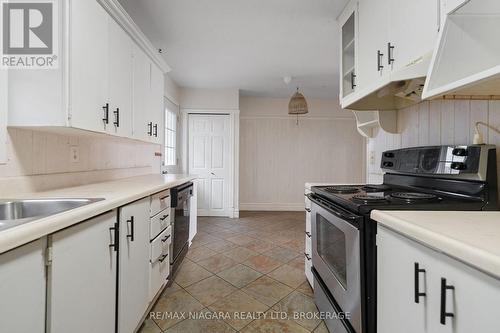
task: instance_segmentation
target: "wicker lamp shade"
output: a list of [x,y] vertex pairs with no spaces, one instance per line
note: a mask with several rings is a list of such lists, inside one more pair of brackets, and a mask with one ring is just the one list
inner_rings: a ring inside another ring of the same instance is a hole
[[308,107],[307,102],[304,96],[299,92],[298,87],[297,90],[293,96],[291,97],[288,108],[288,113],[294,115],[303,114],[307,114],[308,112]]

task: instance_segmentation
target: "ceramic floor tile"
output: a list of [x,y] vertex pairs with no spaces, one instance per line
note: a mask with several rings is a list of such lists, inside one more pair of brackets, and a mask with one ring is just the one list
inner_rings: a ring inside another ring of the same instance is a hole
[[213,274],[195,263],[189,261],[184,263],[183,263],[176,275],[174,279],[175,283],[182,287],[186,287],[192,284],[202,280],[212,275]]
[[329,332],[323,320],[313,331],[313,333],[329,333]]
[[166,297],[161,297],[152,309],[152,318],[159,327],[163,330],[173,326],[183,320],[182,316],[172,315],[175,313],[179,314],[184,312],[199,311],[205,307],[184,290],[180,290]]
[[210,249],[217,252],[221,253],[226,252],[237,247],[238,247],[238,245],[229,241],[225,240],[220,240],[218,241],[206,244],[205,246]]
[[240,332],[245,333],[308,333],[309,331],[292,321],[288,320],[273,319],[267,318],[269,319],[263,319],[255,320],[241,330]]
[[242,234],[240,233],[232,230],[226,229],[223,231],[221,231],[214,234],[214,236],[215,236],[222,239],[226,239]]
[[217,275],[237,288],[241,288],[245,286],[263,275],[262,274],[242,264],[239,264],[235,266],[223,271],[218,273]]
[[238,247],[223,253],[226,256],[230,258],[239,263],[241,263],[245,261],[249,258],[258,254],[257,252],[250,250],[244,247]]
[[293,239],[290,241],[282,244],[283,247],[285,247],[289,248],[294,251],[300,253],[304,251],[305,245],[305,239],[301,239],[303,238],[299,239]]
[[237,290],[236,288],[231,285],[231,284],[216,276],[212,276],[186,288],[186,291],[194,297],[201,303],[206,306],[207,306]]
[[210,257],[204,260],[199,261],[198,264],[206,269],[211,272],[215,274],[234,266],[238,264],[238,263],[230,258],[225,256],[221,254],[218,254]]
[[139,329],[138,333],[159,333],[163,332],[161,330],[152,319],[146,319],[143,324],[141,328]]
[[258,255],[251,257],[244,262],[243,264],[255,270],[264,274],[265,274],[272,271],[282,265],[282,262],[276,260],[264,255]]
[[251,322],[255,318],[262,316],[263,314],[269,307],[240,291],[237,291],[216,302],[209,307],[210,310],[218,312],[227,312],[231,318],[224,320],[236,330],[240,330]]
[[228,238],[227,239],[227,240],[238,245],[243,246],[244,246],[254,241],[255,241],[255,239],[244,234],[241,234],[236,236]]
[[300,270],[286,264],[281,266],[275,270],[267,274],[268,276],[293,288],[296,288],[306,281],[304,270]]
[[284,263],[286,263],[300,255],[295,252],[287,248],[281,247],[274,247],[270,251],[263,253],[266,255],[272,258],[280,261]]
[[185,257],[194,262],[197,262],[210,257],[218,253],[218,252],[215,251],[210,249],[205,246],[201,246],[193,249],[191,247]]
[[307,282],[302,283],[296,290],[310,297],[313,297],[314,293],[313,290],[310,285],[309,282],[305,281]]
[[174,282],[172,282],[172,284],[168,287],[164,289],[160,297],[166,297],[179,290],[182,289],[179,285]]
[[212,312],[208,310],[204,311],[203,310],[190,317],[185,320],[165,331],[165,333],[231,333],[236,332],[232,327],[221,319],[210,315]]
[[304,318],[295,318],[294,315],[298,313],[301,314],[311,314],[318,313],[318,310],[314,302],[313,298],[305,295],[297,291],[294,291],[274,306],[273,305],[272,310],[279,312],[285,312],[288,314],[288,318],[294,321],[298,324],[310,331],[311,331],[315,328],[320,324],[321,320],[313,318],[312,319]]
[[193,240],[193,243],[203,244],[202,245],[216,241],[220,240],[219,239],[219,238],[214,236],[214,235],[204,232],[203,233],[199,232],[195,237]]
[[264,253],[269,251],[276,246],[276,245],[271,242],[264,241],[259,239],[256,239],[247,244],[243,246],[258,253]]
[[299,255],[287,263],[289,265],[300,270],[304,270],[305,266],[305,258],[303,254],[302,254],[300,255]]
[[265,304],[271,306],[275,304],[293,291],[293,289],[273,279],[266,276],[263,276],[249,284],[242,289],[245,293]]

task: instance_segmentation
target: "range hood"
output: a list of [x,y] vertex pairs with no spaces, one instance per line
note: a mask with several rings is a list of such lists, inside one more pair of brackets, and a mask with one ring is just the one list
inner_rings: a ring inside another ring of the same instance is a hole
[[500,0],[469,0],[447,15],[444,26],[439,36],[439,43],[432,59],[427,82],[423,92],[423,98],[428,99],[500,99],[500,44],[498,34],[500,30]]
[[427,53],[408,64],[384,77],[377,81],[375,85],[365,87],[364,89],[344,99],[342,104],[342,108],[353,110],[365,111],[370,110],[394,110],[401,109],[416,104],[420,102],[427,74],[431,60],[432,53]]

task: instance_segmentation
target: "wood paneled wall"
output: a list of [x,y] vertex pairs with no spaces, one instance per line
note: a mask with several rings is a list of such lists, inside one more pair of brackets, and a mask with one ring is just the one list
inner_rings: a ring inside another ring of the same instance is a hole
[[[472,144],[474,135],[474,128],[477,121],[482,121],[500,129],[500,101],[470,101],[466,100],[446,101],[426,101],[398,112],[398,134],[390,134],[378,129],[375,137],[367,141],[367,179],[374,184],[382,181],[382,172],[380,168],[380,160],[382,152],[386,150],[406,147],[432,145],[463,144]],[[497,158],[498,173],[500,174],[500,135],[480,125],[480,129],[486,143],[498,145]]]

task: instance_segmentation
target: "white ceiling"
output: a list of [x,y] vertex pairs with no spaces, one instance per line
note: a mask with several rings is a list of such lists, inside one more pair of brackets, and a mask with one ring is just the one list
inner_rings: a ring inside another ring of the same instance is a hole
[[[243,95],[277,97],[288,97],[298,85],[307,97],[336,98],[338,94],[338,29],[336,18],[348,0],[140,0],[119,0],[124,7],[156,47],[163,49],[163,54],[168,64],[172,67],[171,78],[180,86],[198,88],[240,88]],[[293,80],[288,87],[283,81],[283,76],[292,76]]]

